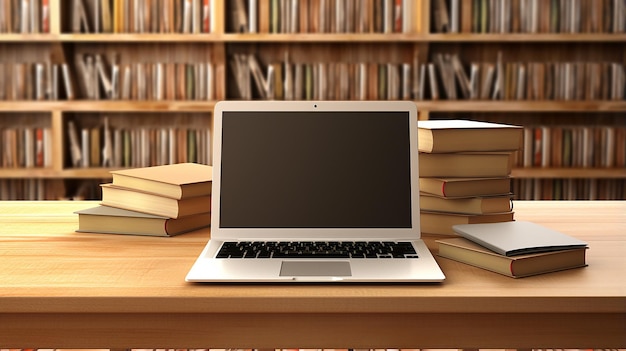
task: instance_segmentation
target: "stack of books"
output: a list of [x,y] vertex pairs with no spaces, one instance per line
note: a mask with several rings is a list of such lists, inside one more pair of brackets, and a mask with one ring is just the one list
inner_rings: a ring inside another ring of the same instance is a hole
[[510,222],[458,225],[452,229],[462,237],[437,240],[439,247],[439,256],[451,259],[511,277],[517,278],[586,266],[586,251],[588,247],[587,243],[560,232],[531,222],[521,221]]
[[211,217],[212,167],[193,163],[180,163],[168,165],[111,171],[112,183],[102,184],[102,201],[100,206],[76,212],[79,217],[79,232],[165,236],[172,236],[209,226]]
[[513,153],[519,150],[523,140],[523,128],[518,126],[466,120],[430,120],[418,122],[418,143],[419,153],[421,229],[422,233],[456,236],[451,226],[459,224],[486,223],[513,221],[510,174],[513,162]]

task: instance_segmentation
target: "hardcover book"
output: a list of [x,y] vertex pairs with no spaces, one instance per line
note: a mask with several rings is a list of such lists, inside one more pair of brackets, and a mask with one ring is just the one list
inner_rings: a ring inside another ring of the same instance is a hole
[[502,177],[498,178],[419,178],[420,191],[438,196],[449,198],[462,197],[501,195],[510,194],[511,182],[510,177]]
[[586,266],[586,247],[520,255],[516,256],[506,256],[498,254],[466,239],[462,238],[450,238],[436,241],[439,247],[439,256],[451,259],[511,277],[517,278]]
[[210,212],[211,208],[211,195],[198,196],[180,199],[171,198],[150,193],[127,188],[120,187],[112,184],[102,184],[102,204],[108,206],[173,218],[177,218],[194,214]]
[[74,212],[78,214],[79,224],[78,232],[139,235],[158,236],[173,236],[209,226],[211,217],[209,212],[182,217],[176,219],[134,211],[127,210],[105,206],[100,206]]
[[476,153],[470,151],[466,153],[448,153],[442,154],[432,153],[421,153],[419,163],[420,177],[505,177],[510,175],[512,167],[512,158],[510,153],[506,152]]
[[489,223],[513,221],[514,212],[495,213],[483,214],[465,214],[446,212],[438,212],[420,211],[420,218],[421,232],[424,233],[442,235],[458,236],[453,229],[453,225],[480,223]]
[[210,166],[193,163],[180,163],[178,164],[118,170],[110,172],[113,178],[113,185],[126,188],[159,195],[175,199],[181,199],[199,196],[211,195],[212,179],[212,167]]
[[430,195],[423,193],[420,196],[420,210],[473,214],[502,213],[512,211],[512,203],[509,195],[499,196],[469,197],[465,198],[447,198]]
[[481,151],[514,151],[520,149],[522,143],[523,131],[523,127],[519,126],[468,120],[423,120],[418,122],[418,149],[422,152],[435,153]]

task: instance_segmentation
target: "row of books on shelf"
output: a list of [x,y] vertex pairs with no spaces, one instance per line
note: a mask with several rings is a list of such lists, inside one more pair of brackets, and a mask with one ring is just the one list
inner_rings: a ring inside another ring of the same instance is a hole
[[499,0],[474,0],[470,1],[454,0],[433,0],[432,30],[436,32],[465,33],[622,33],[626,31],[626,4],[621,0],[521,0],[517,1]]
[[50,0],[0,0],[0,33],[48,33],[50,29],[50,13],[49,4]]
[[245,99],[251,98],[296,100],[303,99],[344,99],[367,100],[392,99],[437,100],[442,99],[523,100],[621,100],[625,98],[626,75],[623,64],[615,62],[503,62],[500,53],[496,62],[470,62],[468,71],[458,55],[434,53],[432,62],[420,63],[415,59],[411,62],[328,62],[298,63],[289,61],[289,53],[285,53],[285,60],[263,63],[253,54],[233,54],[229,61],[236,85],[238,97]]
[[527,179],[521,178],[513,180],[512,184],[515,200],[622,200],[626,199],[626,179],[603,179],[605,178],[591,179],[568,178],[564,179]]
[[[0,200],[4,201],[23,200],[56,200],[67,199],[67,189],[64,184],[63,180],[45,179],[0,179]],[[78,197],[77,195],[76,199],[83,199],[83,197]],[[93,199],[93,197],[89,197],[88,198]]]
[[407,33],[411,31],[415,2],[408,0],[345,0],[341,1],[325,0],[304,0],[252,1],[236,0],[230,6],[228,31],[236,33],[248,32],[273,33]]
[[51,128],[27,127],[17,127],[15,128],[0,128],[0,165],[4,168],[43,168],[52,166],[52,133]]
[[536,126],[524,128],[524,147],[517,156],[516,165],[522,167],[544,167],[601,168],[626,168],[626,127],[618,126]]
[[67,63],[53,63],[49,62],[36,62],[28,63],[24,62],[14,63],[6,63],[0,62],[0,101],[5,100],[47,100],[74,99],[75,95],[75,89],[73,84],[69,67]]
[[144,167],[185,162],[194,162],[205,164],[211,164],[211,136],[209,128],[179,127],[155,127],[139,126],[132,128],[119,128],[110,124],[105,116],[101,125],[89,126],[81,126],[70,120],[67,125],[69,160],[72,167]]
[[431,62],[420,64],[415,76],[419,79],[416,99],[451,99],[540,100],[623,100],[625,96],[626,75],[623,63],[615,62],[568,61],[530,62],[504,62],[500,52],[495,62],[488,61],[463,63],[457,54],[434,53]]
[[108,0],[73,0],[71,11],[71,30],[75,33],[210,33],[215,32],[215,1],[205,0],[124,0],[120,1]]
[[413,95],[412,72],[410,63],[397,64],[393,63],[350,63],[344,62],[294,63],[288,61],[268,63],[264,68],[254,55],[237,54],[232,57],[230,63],[235,79],[238,96],[244,99],[250,99],[257,96],[262,99],[295,100],[359,100],[410,99]]
[[159,100],[212,100],[216,99],[215,86],[215,65],[210,62],[139,62],[128,64],[119,64],[117,55],[113,55],[115,59],[112,63],[107,60],[105,55],[97,54],[86,54],[76,60],[79,86],[86,94],[86,99]]
[[[108,63],[102,54],[87,54],[76,60],[76,75],[78,79],[74,79],[74,74],[66,63],[54,64],[49,62],[37,63],[0,63],[0,100],[51,100],[85,98],[89,99],[134,100],[210,100],[216,99],[215,84],[215,65],[210,62],[158,62],[154,63],[140,62],[130,64]],[[80,90],[75,89],[77,84]]]

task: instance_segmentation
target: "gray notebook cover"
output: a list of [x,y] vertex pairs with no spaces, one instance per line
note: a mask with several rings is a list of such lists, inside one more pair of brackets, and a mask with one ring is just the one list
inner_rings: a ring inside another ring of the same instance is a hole
[[460,235],[497,253],[507,256],[512,256],[531,253],[545,252],[566,249],[586,247],[587,243],[560,232],[551,229],[531,222],[523,221],[477,224],[472,224],[454,225],[453,230]]

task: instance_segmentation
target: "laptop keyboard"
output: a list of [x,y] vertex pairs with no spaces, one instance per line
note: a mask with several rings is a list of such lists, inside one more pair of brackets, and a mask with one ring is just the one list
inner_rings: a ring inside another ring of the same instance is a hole
[[310,241],[302,242],[294,242],[272,241],[268,242],[254,241],[244,241],[240,242],[224,242],[218,253],[216,258],[332,258],[372,258],[387,259],[410,258],[419,258],[411,242],[367,241],[347,241],[314,242]]

